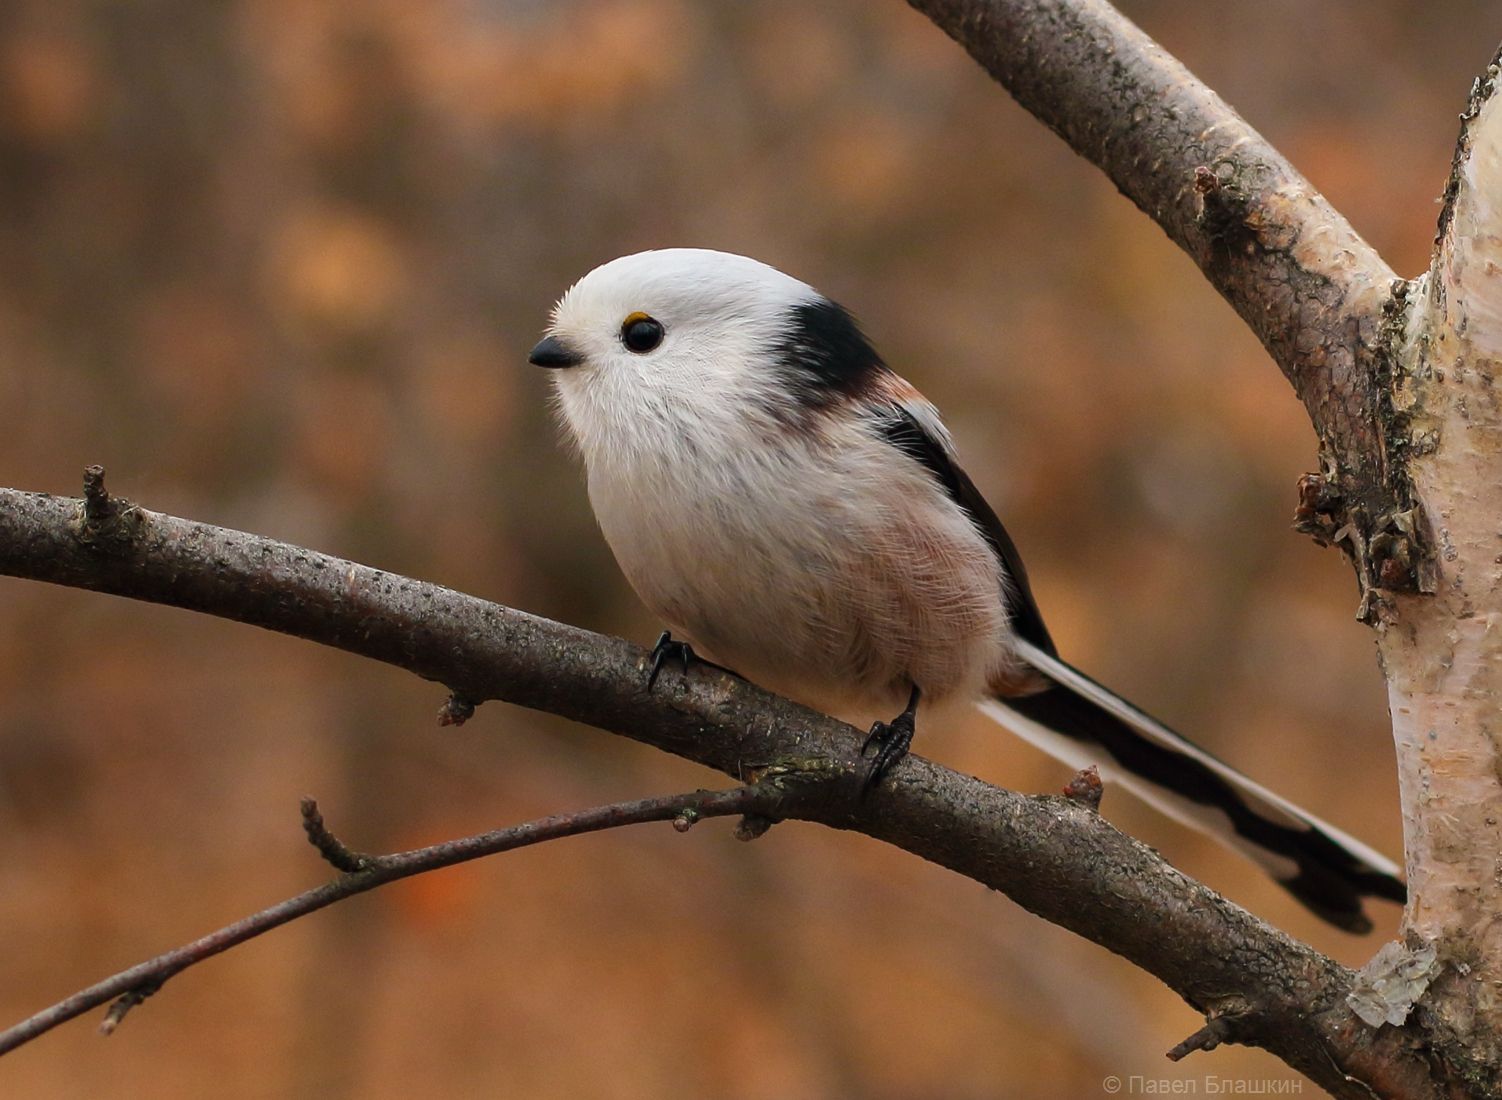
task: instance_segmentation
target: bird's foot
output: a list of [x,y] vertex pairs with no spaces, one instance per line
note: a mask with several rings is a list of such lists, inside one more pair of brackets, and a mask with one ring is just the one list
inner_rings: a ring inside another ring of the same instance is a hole
[[673,639],[670,631],[664,630],[650,653],[650,663],[646,689],[650,693],[665,663],[671,660],[680,663],[685,675],[691,664],[698,659],[691,645],[687,642]]
[[685,674],[693,663],[738,677],[733,670],[702,657],[695,651],[690,643],[673,639],[670,631],[664,630],[649,655],[650,659],[649,673],[647,683],[647,692],[651,691],[664,665],[670,661],[679,663]]
[[862,748],[863,757],[874,744],[878,749],[863,785],[863,791],[875,786],[886,774],[908,754],[915,732],[915,718],[920,692],[915,686],[907,708],[890,722],[877,722],[872,725]]

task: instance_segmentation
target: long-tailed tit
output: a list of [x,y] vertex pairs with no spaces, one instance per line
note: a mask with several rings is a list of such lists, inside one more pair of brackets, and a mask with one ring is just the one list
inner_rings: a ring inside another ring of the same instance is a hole
[[1237,772],[1061,660],[1035,603],[1015,544],[956,460],[949,436],[932,404],[886,366],[848,313],[811,287],[753,259],[706,250],[668,249],[619,258],[588,273],[565,294],[529,361],[556,370],[558,404],[587,464],[590,501],[622,570],[648,607],[708,658],[795,700],[840,716],[900,714],[872,726],[872,781],[879,780],[908,751],[918,704],[970,699],[1011,730],[1076,767],[1093,763],[1168,815],[1212,834],[1261,865],[1311,910],[1348,931],[1368,930],[1363,895],[1402,901],[1406,891],[1393,862]]

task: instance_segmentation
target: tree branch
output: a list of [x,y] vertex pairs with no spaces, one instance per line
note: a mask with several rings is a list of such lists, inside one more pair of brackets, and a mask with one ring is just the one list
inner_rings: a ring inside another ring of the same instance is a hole
[[168,980],[192,966],[283,925],[335,903],[395,881],[487,856],[561,838],[653,821],[690,822],[695,819],[753,813],[763,815],[779,813],[786,803],[786,785],[746,785],[723,791],[705,791],[620,803],[554,816],[393,855],[354,855],[327,832],[313,800],[303,800],[303,818],[311,841],[325,859],[343,872],[338,878],[105,979],[0,1033],[0,1056],[19,1047],[63,1023],[104,1004],[114,1002],[99,1028],[110,1035],[131,1009],[160,990]]
[[1018,795],[911,756],[885,782],[861,799],[860,732],[728,675],[702,667],[662,678],[652,694],[644,690],[644,651],[634,646],[444,589],[276,541],[115,503],[125,537],[93,538],[83,501],[0,489],[0,572],[184,607],[280,631],[388,662],[444,684],[469,703],[499,698],[595,725],[740,777],[820,779],[821,799],[800,802],[796,816],[883,840],[999,890],[1027,909],[1122,955],[1161,979],[1201,1012],[1237,1011],[1237,1041],[1264,1046],[1339,1096],[1368,1096],[1350,1081],[1404,1083],[1385,1095],[1433,1096],[1426,1058],[1429,1039],[1420,1020],[1374,1032],[1344,1004],[1354,976],[1347,969],[1264,923],[1167,864],[1154,851],[1114,829],[1087,804],[1060,797]]
[[1213,91],[1104,0],[909,0],[963,47],[1028,110],[1100,169],[1187,253],[1263,342],[1303,400],[1320,435],[1334,437],[1357,458],[1371,449],[1372,354],[1393,272],[1296,169]]
[[[1393,455],[1401,450],[1401,426],[1393,422],[1387,385],[1398,331],[1388,320],[1401,305],[1407,287],[1298,171],[1214,92],[1104,0],[908,0],[954,39],[1025,107],[1104,173],[1186,253],[1259,338],[1304,403],[1322,445],[1322,522],[1305,526],[1326,540],[1348,529],[1364,538],[1392,529],[1382,518],[1414,507],[1405,467]],[[1372,563],[1369,544],[1340,539],[1363,577],[1364,617],[1373,622],[1381,607],[1366,597],[1388,559],[1417,563],[1425,556],[1420,533],[1397,531]],[[1422,583],[1416,572],[1387,570],[1384,588],[1412,592]]]

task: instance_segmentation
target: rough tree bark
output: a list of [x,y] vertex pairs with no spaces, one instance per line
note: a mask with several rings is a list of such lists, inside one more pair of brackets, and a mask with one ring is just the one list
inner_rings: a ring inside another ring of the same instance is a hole
[[723,677],[695,672],[654,697],[640,692],[639,650],[422,584],[256,538],[114,505],[96,487],[91,504],[0,492],[0,571],[158,600],[268,626],[389,661],[450,685],[467,701],[502,698],[591,722],[738,775],[750,765],[829,782],[830,798],[801,804],[797,815],[886,840],[998,888],[1043,917],[1071,928],[1148,968],[1213,1020],[1186,1050],[1229,1039],[1267,1047],[1338,1097],[1498,1096],[1502,1073],[1502,875],[1498,871],[1502,718],[1502,425],[1495,387],[1502,344],[1502,113],[1495,105],[1496,65],[1476,87],[1466,113],[1430,273],[1401,281],[1285,160],[1210,91],[1102,0],[909,0],[959,42],[1027,107],[1100,168],[1181,246],[1256,332],[1307,408],[1319,442],[1320,470],[1302,481],[1296,526],[1350,556],[1360,585],[1359,615],[1375,629],[1392,700],[1411,892],[1403,945],[1382,964],[1405,980],[1377,988],[1193,883],[1075,802],[1014,796],[914,758],[864,804],[836,794],[855,768],[856,735],[839,725]]

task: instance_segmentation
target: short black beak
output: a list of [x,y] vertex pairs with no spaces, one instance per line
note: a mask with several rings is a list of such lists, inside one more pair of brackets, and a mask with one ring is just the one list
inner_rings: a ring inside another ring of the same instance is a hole
[[532,350],[529,356],[529,362],[536,366],[550,368],[566,368],[580,365],[584,360],[583,356],[570,348],[554,336],[548,336],[539,342]]

